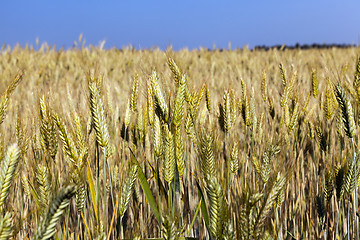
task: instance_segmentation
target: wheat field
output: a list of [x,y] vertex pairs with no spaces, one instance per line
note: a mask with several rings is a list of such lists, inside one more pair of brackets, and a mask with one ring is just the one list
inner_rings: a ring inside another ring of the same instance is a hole
[[359,156],[360,72],[360,48],[292,50],[287,49],[253,50],[179,50],[137,50],[130,48],[104,50],[100,47],[81,47],[81,39],[76,47],[66,50],[47,45],[19,47],[3,47],[0,53],[0,167],[0,239],[338,239],[359,239],[358,188],[360,184]]

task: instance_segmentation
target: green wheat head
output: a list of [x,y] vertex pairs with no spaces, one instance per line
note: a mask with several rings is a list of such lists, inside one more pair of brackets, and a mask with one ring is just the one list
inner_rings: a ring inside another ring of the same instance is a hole
[[90,94],[89,100],[90,104],[90,110],[92,118],[92,122],[96,135],[96,141],[102,148],[106,150],[107,155],[110,154],[110,150],[109,143],[110,139],[107,125],[105,112],[103,104],[103,101],[101,97],[101,89],[99,83],[102,80],[96,80],[92,78],[88,77],[88,86]]
[[54,198],[51,203],[46,216],[42,222],[41,222],[33,239],[38,240],[42,240],[51,239],[54,234],[55,234],[56,230],[56,226],[60,218],[63,214],[70,202],[70,200],[73,196],[75,194],[76,190],[75,186],[71,185],[62,189]]
[[334,89],[336,97],[338,101],[342,114],[342,120],[344,124],[345,130],[346,135],[350,138],[354,138],[356,131],[356,125],[355,125],[353,109],[350,101],[345,91],[339,82],[335,87]]
[[199,149],[200,155],[200,162],[201,170],[203,175],[206,180],[210,180],[208,178],[212,176],[216,176],[216,169],[214,157],[213,146],[214,142],[213,137],[209,134],[204,132],[201,137],[201,141],[199,147],[201,148]]
[[164,240],[178,240],[180,236],[181,232],[178,228],[175,220],[171,219],[171,217],[165,216],[163,220],[162,231]]
[[57,138],[56,124],[52,114],[48,106],[48,104],[44,96],[43,95],[40,99],[40,124],[41,142],[42,146],[46,153],[47,153],[54,159],[57,152],[58,143]]
[[1,216],[0,219],[0,240],[6,240],[10,238],[12,233],[12,227],[11,218],[11,214],[7,212],[6,211],[5,215]]
[[207,182],[207,189],[206,189],[209,200],[209,205],[210,223],[209,229],[211,236],[215,239],[221,239],[223,235],[224,227],[224,221],[227,217],[226,207],[226,203],[224,198],[223,191],[219,183],[216,178],[212,175]]
[[1,165],[0,187],[0,209],[2,209],[4,205],[6,197],[8,196],[9,190],[15,176],[15,172],[19,161],[20,151],[16,144],[9,147],[6,155],[4,160]]
[[49,171],[47,166],[45,165],[40,165],[40,163],[37,167],[36,172],[36,178],[38,185],[38,194],[39,198],[40,206],[41,207],[40,212],[44,212],[42,211],[47,208],[50,200],[50,195],[52,191],[51,188],[52,188],[50,180]]
[[121,217],[123,217],[127,208],[128,204],[130,201],[134,188],[135,181],[137,176],[137,165],[135,165],[131,167],[127,177],[125,180],[125,183],[123,183],[123,186],[120,199],[120,203],[119,212]]

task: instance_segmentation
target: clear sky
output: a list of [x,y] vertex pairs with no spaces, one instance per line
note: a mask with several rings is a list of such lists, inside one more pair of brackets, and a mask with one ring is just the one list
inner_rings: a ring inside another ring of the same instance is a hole
[[98,45],[102,40],[106,41],[105,48],[127,46],[131,45],[138,49],[157,46],[163,49],[170,45],[175,49],[204,47],[211,48],[215,45],[220,48],[227,48],[230,41],[232,48],[245,46],[284,44],[293,45],[298,42],[302,44],[323,43],[337,43],[360,44],[360,0],[354,0],[301,0],[273,1],[269,0],[223,1],[202,0],[132,1],[68,0],[56,1],[9,1],[0,1],[0,44],[4,43],[14,46],[17,42],[24,46],[26,42],[35,45],[35,38],[39,38],[40,43],[45,42],[51,45],[55,44],[59,47],[71,47],[82,32],[87,44]]

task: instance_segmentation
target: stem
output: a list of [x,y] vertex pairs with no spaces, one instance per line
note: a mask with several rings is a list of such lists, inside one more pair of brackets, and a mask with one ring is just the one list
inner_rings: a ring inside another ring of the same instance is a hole
[[348,240],[350,240],[350,203],[348,200],[348,210],[347,225],[347,232]]
[[356,178],[354,193],[354,199],[355,197],[353,204],[354,204],[353,209],[354,207],[354,216],[356,220],[356,240],[359,240],[359,219],[357,214],[358,202],[357,190],[358,166],[357,161],[356,163],[355,148],[354,139],[352,138],[351,137],[353,149],[353,155],[354,159],[353,159],[355,166],[355,180]]
[[113,191],[112,179],[110,167],[108,161],[109,160],[106,160],[106,164],[108,169],[109,175],[110,191],[112,203],[112,207],[114,210],[115,206]]
[[336,228],[335,237],[337,239],[339,225],[340,217],[341,211],[340,213],[341,209],[341,199],[339,200],[338,215],[336,224]]
[[104,193],[103,198],[104,196],[104,208],[103,210],[105,214],[104,225],[105,226],[107,222],[108,218],[108,213],[107,198],[106,181],[107,180],[106,171],[106,147],[103,148],[104,157],[103,174],[104,174],[103,179]]
[[[99,153],[98,144],[95,140],[95,162],[96,168],[95,166],[96,182],[96,203],[98,210],[100,206],[100,187],[99,172],[100,174],[99,164],[100,160],[99,159]],[[100,222],[96,223],[99,224],[99,223]]]

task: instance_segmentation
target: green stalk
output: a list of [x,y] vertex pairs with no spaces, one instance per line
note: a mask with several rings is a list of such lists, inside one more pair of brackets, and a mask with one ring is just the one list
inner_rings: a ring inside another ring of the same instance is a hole
[[192,221],[188,229],[187,236],[189,236],[191,232],[191,228],[192,229],[195,222],[197,216],[198,216],[201,206],[203,203],[203,199],[200,199],[198,206],[195,213]]

